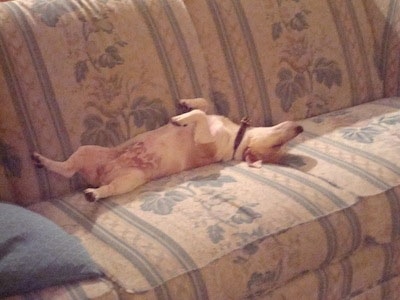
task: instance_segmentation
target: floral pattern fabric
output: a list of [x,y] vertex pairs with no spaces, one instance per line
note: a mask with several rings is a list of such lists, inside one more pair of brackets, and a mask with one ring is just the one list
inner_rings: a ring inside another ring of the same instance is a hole
[[122,0],[91,1],[59,0],[52,1],[38,0],[19,0],[0,4],[0,59],[1,121],[0,132],[1,170],[5,177],[1,197],[7,199],[16,198],[21,204],[66,193],[83,186],[76,177],[70,181],[36,170],[30,162],[31,152],[36,151],[57,160],[64,160],[82,144],[93,144],[105,146],[114,146],[144,131],[154,129],[166,123],[172,115],[179,113],[178,100],[182,98],[208,97],[209,83],[205,62],[189,15],[180,1],[138,1]]
[[64,160],[81,144],[93,144],[109,146],[118,144],[144,131],[153,129],[165,124],[170,116],[180,112],[177,103],[178,99],[202,96],[211,99],[217,111],[237,121],[248,115],[254,125],[269,125],[288,119],[302,119],[349,107],[387,96],[395,96],[398,92],[398,26],[399,7],[396,0],[351,2],[286,0],[260,1],[201,0],[197,1],[160,0],[156,1],[105,0],[96,2],[68,0],[64,1],[19,0],[0,3],[1,116],[0,139],[2,198],[7,199],[17,198],[21,204],[68,193],[84,186],[79,178],[68,180],[33,169],[29,155],[35,150],[56,160]]
[[[399,141],[400,116],[399,112],[400,102],[399,98],[389,98],[365,104],[361,107],[355,107],[309,119],[302,123],[306,130],[298,141],[293,152],[307,159],[314,161],[315,166],[306,172],[315,176],[320,177],[334,185],[342,187],[356,195],[363,196],[380,193],[400,184],[399,159],[400,148]],[[321,127],[322,123],[326,126]]]
[[194,1],[186,0],[186,5],[196,28],[204,51],[210,74],[213,99],[220,112],[236,120],[240,120],[245,115],[250,116],[254,124],[261,125],[275,124],[288,119],[302,119],[363,103],[380,98],[398,95],[398,65],[391,65],[398,61],[399,42],[395,32],[399,29],[397,1],[388,0],[382,1],[312,1],[292,0],[252,1],[210,0]]
[[[304,120],[304,133],[291,142],[283,165],[265,165],[260,169],[250,168],[244,163],[215,164],[154,181],[128,194],[103,200],[95,204],[87,203],[82,194],[76,194],[49,202],[43,202],[29,207],[58,223],[69,232],[79,237],[94,259],[123,290],[131,292],[125,297],[134,299],[138,295],[156,299],[173,298],[177,295],[186,299],[278,299],[300,295],[308,299],[339,299],[356,297],[379,292],[388,296],[395,295],[400,269],[400,191],[399,187],[400,161],[400,139],[396,136],[400,126],[398,119],[400,103],[399,98],[390,98]],[[375,131],[359,138],[349,138],[349,130],[378,126],[382,129],[379,134]],[[381,145],[391,143],[390,151]]]
[[[226,0],[83,0],[16,0],[0,4],[0,198],[24,204],[52,220],[79,238],[107,275],[107,280],[57,287],[20,297],[128,299],[280,299],[302,296],[307,299],[396,298],[400,274],[399,246],[400,229],[400,116],[399,81],[399,1],[296,0],[250,1]],[[159,127],[180,110],[177,106],[179,98],[202,97],[211,99],[216,111],[238,121],[247,114],[255,125],[271,125],[287,119],[299,119],[305,131],[290,143],[283,165],[265,165],[260,169],[251,169],[244,163],[215,164],[151,182],[131,193],[89,204],[78,191],[82,185],[78,177],[69,180],[33,167],[29,155],[36,150],[56,160],[64,160],[81,144],[115,145],[144,131]]]

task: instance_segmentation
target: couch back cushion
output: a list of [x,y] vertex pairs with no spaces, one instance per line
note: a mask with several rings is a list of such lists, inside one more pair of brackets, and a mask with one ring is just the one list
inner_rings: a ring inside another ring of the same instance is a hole
[[24,204],[40,198],[53,197],[80,187],[79,179],[66,180],[55,175],[33,167],[30,158],[30,153],[37,151],[55,160],[65,160],[80,144],[115,145],[143,131],[153,129],[166,123],[171,115],[177,113],[177,101],[181,98],[208,97],[209,81],[205,63],[195,30],[183,2],[176,0],[147,1],[117,0],[100,1],[82,0],[51,1],[43,0],[18,0],[0,4],[0,147],[1,197],[9,201],[16,197]]
[[378,1],[374,0],[359,1],[335,0],[319,1],[286,0],[266,1],[260,0],[242,1],[220,0],[185,0],[203,46],[211,78],[213,96],[219,110],[237,120],[248,114],[254,124],[274,124],[287,119],[300,119],[374,100],[383,96],[392,96],[399,93],[399,46],[400,6],[397,1],[391,0]]

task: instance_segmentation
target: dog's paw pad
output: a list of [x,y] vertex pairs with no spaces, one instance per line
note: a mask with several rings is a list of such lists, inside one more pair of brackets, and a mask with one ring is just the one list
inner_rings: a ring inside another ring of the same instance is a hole
[[95,202],[100,199],[99,198],[99,197],[95,190],[96,189],[87,189],[84,191],[85,199],[89,202]]
[[42,162],[41,157],[38,153],[34,152],[31,156],[31,158],[34,164],[37,168],[43,168],[44,166]]

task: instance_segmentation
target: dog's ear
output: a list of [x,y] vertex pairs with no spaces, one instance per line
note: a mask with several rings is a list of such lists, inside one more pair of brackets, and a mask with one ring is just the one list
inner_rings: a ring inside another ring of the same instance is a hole
[[247,148],[244,153],[244,157],[246,162],[249,167],[260,168],[262,167],[262,160],[259,159],[252,153],[251,148]]

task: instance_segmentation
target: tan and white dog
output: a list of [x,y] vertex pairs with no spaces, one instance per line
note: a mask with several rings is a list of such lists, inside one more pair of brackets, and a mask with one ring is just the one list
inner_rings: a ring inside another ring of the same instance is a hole
[[53,161],[35,152],[32,157],[37,167],[44,167],[49,170],[69,178],[78,172],[92,186],[97,188],[89,188],[84,191],[87,200],[92,202],[99,199],[128,192],[145,183],[154,179],[217,162],[230,160],[245,161],[251,166],[260,168],[262,163],[277,163],[281,157],[284,144],[303,131],[302,127],[291,121],[287,121],[272,127],[250,127],[246,130],[248,124],[244,122],[240,125],[234,123],[225,117],[216,115],[207,115],[208,101],[202,98],[180,100],[181,104],[193,110],[171,118],[171,122],[166,125],[155,130],[140,134],[117,147],[109,148],[98,146],[82,146],[64,162]]

